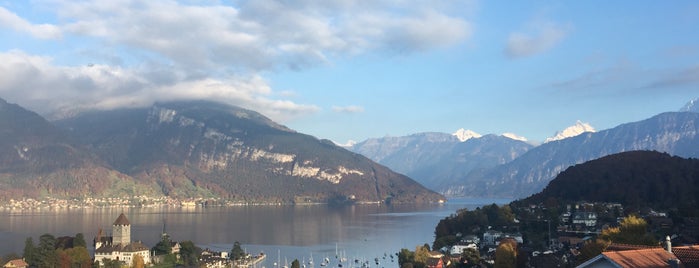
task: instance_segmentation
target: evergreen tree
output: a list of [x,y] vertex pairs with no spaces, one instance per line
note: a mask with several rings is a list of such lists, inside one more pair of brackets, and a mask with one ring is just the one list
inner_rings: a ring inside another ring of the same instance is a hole
[[170,240],[169,235],[165,234],[161,236],[161,240],[151,249],[155,254],[156,255],[166,255],[172,253],[172,248],[170,244]]
[[73,247],[82,247],[87,248],[87,246],[86,242],[82,233],[77,233],[73,241]]
[[201,249],[197,249],[192,241],[183,241],[181,243],[180,256],[182,261],[185,266],[192,267],[196,267],[198,263],[198,258],[200,250]]
[[294,259],[294,261],[292,261],[291,268],[300,268],[300,264],[298,260],[299,259]]
[[465,263],[466,268],[467,267],[475,267],[480,261],[480,253],[477,249],[471,248],[467,248],[466,250],[465,248],[461,256]]
[[58,265],[58,257],[55,248],[56,242],[56,238],[52,235],[47,233],[41,236],[40,237],[39,245],[37,249],[38,261],[38,267],[53,267]]
[[245,257],[245,253],[241,246],[241,243],[237,241],[235,241],[233,247],[231,251],[231,259],[235,260],[239,260]]
[[414,260],[414,253],[409,250],[405,248],[402,248],[399,253],[398,256],[398,261],[400,266],[403,267],[404,265],[405,264],[410,263],[412,268],[412,264]]
[[28,237],[25,241],[25,248],[24,246],[23,256],[26,262],[31,266],[37,266],[38,264],[36,249],[34,245],[32,237]]

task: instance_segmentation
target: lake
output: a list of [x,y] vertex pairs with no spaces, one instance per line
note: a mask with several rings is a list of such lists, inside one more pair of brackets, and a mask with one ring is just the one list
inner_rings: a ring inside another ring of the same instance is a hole
[[[174,208],[116,208],[33,210],[29,211],[0,210],[0,242],[0,254],[4,255],[13,252],[21,254],[27,237],[32,236],[36,245],[41,234],[49,233],[55,236],[73,236],[77,233],[83,233],[89,245],[101,227],[107,235],[111,233],[111,225],[120,213],[124,212],[131,224],[131,240],[140,240],[150,248],[159,241],[163,228],[176,241],[190,240],[200,247],[220,251],[230,251],[234,242],[239,240],[247,252],[254,254],[264,252],[269,257],[259,266],[272,268],[274,262],[310,259],[312,255],[317,265],[325,257],[334,258],[337,252],[351,260],[356,259],[372,260],[376,257],[393,254],[404,248],[414,250],[417,245],[434,242],[434,229],[439,220],[462,208],[472,209],[487,204],[503,204],[511,201],[503,199],[454,199],[444,204],[359,205],[335,207],[325,205],[283,206],[192,207]],[[380,266],[391,266],[389,257]]]

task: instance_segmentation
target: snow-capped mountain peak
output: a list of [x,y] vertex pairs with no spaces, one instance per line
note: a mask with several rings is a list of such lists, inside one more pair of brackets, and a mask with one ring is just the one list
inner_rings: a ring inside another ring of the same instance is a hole
[[509,133],[509,132],[507,133],[503,133],[501,136],[515,140],[524,141],[522,142],[527,142],[528,140],[527,138],[520,136],[517,135],[513,133]]
[[454,133],[452,135],[456,137],[462,142],[463,142],[472,138],[478,138],[482,137],[482,135],[471,130],[468,130],[461,128]]
[[699,98],[697,98],[692,100],[690,100],[681,110],[680,108],[680,112],[699,112]]
[[548,142],[560,140],[576,136],[586,132],[597,132],[589,123],[584,123],[578,120],[575,125],[569,127],[561,131],[559,131],[552,137],[547,138],[543,143],[548,143]]

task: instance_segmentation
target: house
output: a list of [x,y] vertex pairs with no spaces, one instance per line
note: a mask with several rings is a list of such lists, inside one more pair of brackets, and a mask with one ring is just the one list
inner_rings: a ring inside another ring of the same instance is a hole
[[207,268],[224,268],[231,267],[231,261],[228,256],[228,252],[217,252],[206,249],[201,254],[199,259],[200,263]]
[[575,212],[573,215],[572,223],[575,224],[579,224],[583,225],[587,227],[595,227],[597,223],[597,214],[593,212]]
[[474,235],[466,235],[468,236],[464,236],[461,240],[462,243],[467,244],[474,244],[478,245],[480,242],[480,238]]
[[121,213],[112,225],[112,236],[103,236],[101,228],[94,242],[94,246],[95,250],[94,255],[94,260],[102,264],[104,259],[117,260],[128,265],[132,263],[133,259],[136,255],[140,255],[146,265],[147,264],[151,263],[150,252],[150,248],[138,241],[131,242],[131,227],[129,222],[125,215]]
[[440,257],[437,258],[431,257],[429,259],[428,257],[426,264],[427,268],[444,268],[444,262],[442,258]]
[[618,251],[606,251],[576,267],[581,268],[603,268],[607,267],[622,268],[640,267],[644,268],[661,267],[682,267],[678,258],[673,254],[662,248],[653,248],[649,249],[632,250]]
[[468,244],[466,245],[462,244],[459,244],[452,246],[449,251],[450,255],[460,255],[462,254],[464,250],[471,248],[472,249],[476,249],[477,251],[477,247],[476,244]]
[[489,231],[484,232],[483,237],[483,241],[484,245],[496,245],[499,238],[503,236],[503,233],[499,231],[491,230],[487,230]]
[[680,261],[685,268],[699,268],[699,245],[695,245],[691,246],[686,246],[672,247],[672,252]]
[[13,259],[15,260],[11,260],[4,265],[3,268],[27,268],[28,266],[28,264],[23,260],[25,259]]

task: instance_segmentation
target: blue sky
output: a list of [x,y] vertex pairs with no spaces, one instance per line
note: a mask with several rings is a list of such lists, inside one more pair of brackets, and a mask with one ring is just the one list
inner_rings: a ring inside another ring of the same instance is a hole
[[434,131],[451,133],[462,127],[482,134],[511,132],[537,143],[580,120],[600,130],[647,118],[666,111],[675,111],[699,95],[699,3],[694,1],[361,1],[260,0],[252,1],[68,1],[58,0],[0,1],[0,97],[51,117],[92,109],[147,106],[156,101],[187,99],[212,99],[255,110],[302,133],[339,142]]

